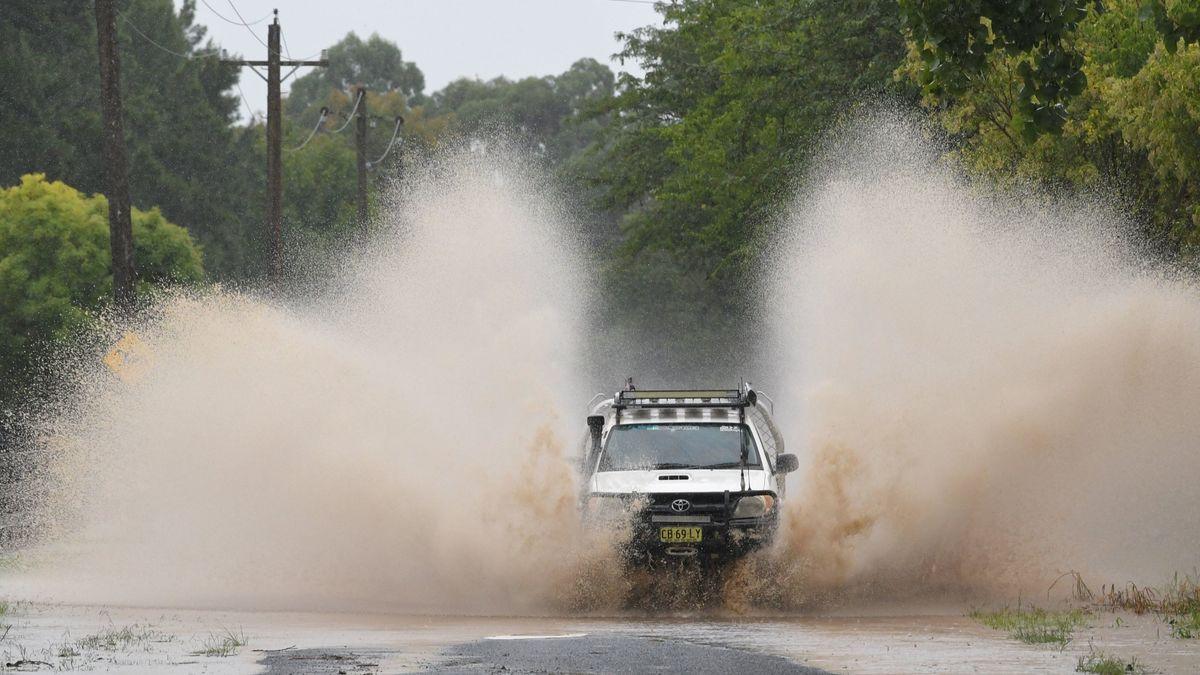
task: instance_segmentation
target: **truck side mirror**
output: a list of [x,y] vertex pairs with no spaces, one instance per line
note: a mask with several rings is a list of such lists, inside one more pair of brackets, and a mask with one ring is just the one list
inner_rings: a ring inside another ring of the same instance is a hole
[[589,446],[582,461],[586,472],[590,472],[590,470],[595,468],[594,463],[596,457],[600,449],[600,443],[605,420],[604,415],[592,415],[587,417],[587,423],[589,428],[590,438]]
[[594,442],[599,440],[605,423],[605,417],[602,415],[592,415],[587,417],[587,422],[593,441]]
[[799,468],[799,462],[797,456],[789,453],[790,454],[781,454],[776,459],[776,469],[778,473],[789,473],[795,471]]

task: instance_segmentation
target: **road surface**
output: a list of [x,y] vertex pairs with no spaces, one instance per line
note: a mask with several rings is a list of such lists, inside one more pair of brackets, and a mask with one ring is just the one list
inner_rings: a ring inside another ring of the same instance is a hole
[[[1158,672],[1197,672],[1200,668],[1200,640],[1174,640],[1155,618],[1096,614],[1065,649],[1025,645],[979,625],[954,608],[903,608],[833,616],[789,617],[714,617],[702,615],[514,618],[308,613],[275,613],[69,606],[18,602],[10,607],[0,623],[0,658],[13,668],[159,673],[388,673],[426,671],[441,673],[618,673],[622,672],[761,673],[1072,673],[1079,657],[1097,649],[1126,658],[1133,656]],[[221,650],[222,641],[232,635],[239,644]]]

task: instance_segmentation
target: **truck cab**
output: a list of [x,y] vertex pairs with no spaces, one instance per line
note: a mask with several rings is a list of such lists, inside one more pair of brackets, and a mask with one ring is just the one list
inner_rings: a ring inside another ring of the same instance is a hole
[[585,479],[581,503],[586,517],[597,523],[617,516],[630,528],[626,557],[637,559],[689,558],[716,561],[737,557],[771,540],[786,491],[785,475],[798,467],[797,457],[784,453],[783,439],[771,418],[770,400],[746,384],[734,389],[692,390],[636,390],[631,387],[597,403],[590,412],[581,468]]

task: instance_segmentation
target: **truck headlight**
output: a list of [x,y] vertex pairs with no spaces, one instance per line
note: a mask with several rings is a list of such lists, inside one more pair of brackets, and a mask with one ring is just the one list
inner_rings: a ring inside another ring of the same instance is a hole
[[609,513],[621,509],[622,503],[619,498],[612,496],[605,495],[603,496],[589,496],[586,502],[586,508],[589,513],[601,513],[599,512]]
[[626,500],[617,496],[607,495],[597,496],[593,495],[587,498],[585,515],[590,519],[605,522],[617,522],[628,518],[629,506]]
[[769,495],[754,495],[740,498],[731,517],[738,518],[760,517],[765,515],[773,509],[775,504],[775,498]]

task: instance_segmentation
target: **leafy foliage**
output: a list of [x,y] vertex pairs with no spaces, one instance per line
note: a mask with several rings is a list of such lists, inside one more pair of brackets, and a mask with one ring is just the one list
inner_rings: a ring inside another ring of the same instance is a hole
[[[604,206],[624,213],[622,252],[613,289],[617,293],[653,278],[657,287],[667,279],[699,279],[702,284],[681,283],[676,293],[653,297],[652,303],[679,307],[690,325],[734,327],[739,321],[744,275],[758,254],[758,242],[788,198],[791,181],[806,168],[814,144],[822,132],[859,101],[880,95],[905,96],[910,90],[892,77],[905,52],[895,2],[876,0],[823,3],[798,0],[691,0],[658,6],[664,22],[626,34],[622,59],[639,63],[646,72],[640,79],[624,74],[612,102],[598,111],[609,123],[594,149],[594,183],[601,187]],[[656,323],[654,306],[632,311]],[[633,303],[648,301],[645,293],[619,296]]]
[[[1053,188],[1116,190],[1146,230],[1147,242],[1165,256],[1196,262],[1200,252],[1200,166],[1191,150],[1200,142],[1200,83],[1194,75],[1200,50],[1195,44],[1168,50],[1153,16],[1142,0],[1114,0],[1101,9],[1091,8],[1069,38],[1084,60],[1082,72],[1088,85],[1065,105],[1060,133],[1029,136],[1022,125],[1019,100],[1022,80],[1017,71],[1028,55],[992,51],[974,78],[958,93],[926,91],[924,102],[956,138],[968,165],[997,181],[1041,184]],[[924,66],[915,43],[903,71],[913,80],[920,80]]]
[[315,106],[323,105],[331,91],[347,92],[357,85],[363,85],[375,93],[397,92],[406,99],[420,102],[425,85],[424,75],[414,63],[403,60],[401,49],[391,42],[374,33],[365,41],[352,32],[326,50],[329,67],[315,69],[297,79],[291,88],[286,105],[287,114],[295,118]]
[[[19,185],[0,191],[0,378],[7,383],[6,394],[28,379],[35,350],[51,340],[60,339],[89,323],[94,313],[106,306],[111,294],[111,260],[109,249],[107,200],[101,195],[88,197],[61,182],[48,181],[41,173],[23,176]],[[157,208],[146,211],[133,208],[132,218],[139,293],[150,291],[154,285],[199,283],[204,277],[200,251],[184,228],[168,222]]]
[[561,164],[590,144],[599,126],[594,119],[584,119],[585,115],[613,95],[614,75],[608,67],[591,58],[578,60],[563,74],[540,77],[530,77],[514,81],[502,77],[487,81],[463,78],[452,82],[431,97],[433,113],[448,116],[448,132],[464,136],[481,135],[497,131],[517,134],[533,154],[543,157],[552,167]]
[[[230,92],[238,76],[237,69],[221,65],[213,54],[215,46],[205,40],[205,29],[194,24],[194,1],[183,2],[178,12],[170,0],[131,0],[121,3],[118,25],[131,195],[135,206],[157,205],[168,218],[185,226],[205,247],[211,269],[217,277],[239,276],[253,270],[256,262],[246,258],[245,243],[259,221],[254,183],[244,179],[254,163],[253,145],[231,126],[238,103]],[[40,172],[90,193],[103,189],[95,20],[91,11],[72,0],[14,0],[0,5],[0,78],[6,92],[0,98],[0,185],[15,184],[25,173]],[[193,58],[182,58],[148,42],[134,27],[164,48]]]
[[1067,39],[1087,14],[1089,2],[1081,0],[1036,0],[1021,2],[998,0],[900,0],[901,13],[922,65],[917,80],[932,94],[962,92],[984,71],[992,55],[1021,56],[1015,63],[1015,73],[1020,83],[1013,108],[1013,118],[1023,137],[1031,139],[1040,131],[1060,131],[1066,119],[1066,101],[1083,91],[1087,79],[1082,70],[1083,56]]

